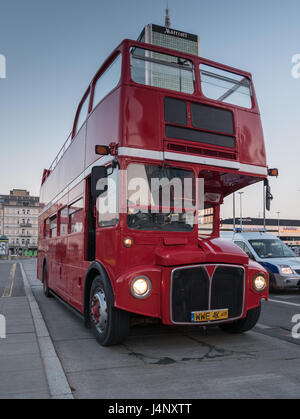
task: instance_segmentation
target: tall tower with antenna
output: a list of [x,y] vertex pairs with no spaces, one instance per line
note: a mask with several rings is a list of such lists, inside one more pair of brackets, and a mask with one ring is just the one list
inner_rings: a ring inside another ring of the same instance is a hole
[[170,17],[169,13],[168,0],[167,1],[166,8],[165,13],[166,11],[165,18],[165,26],[166,28],[170,28]]
[[166,0],[165,19],[165,26],[161,26],[154,24],[149,24],[145,26],[138,38],[138,41],[167,48],[172,49],[186,53],[197,55],[200,55],[200,41],[197,35],[192,34],[178,30],[170,28],[171,24],[170,15],[169,2],[170,1]]

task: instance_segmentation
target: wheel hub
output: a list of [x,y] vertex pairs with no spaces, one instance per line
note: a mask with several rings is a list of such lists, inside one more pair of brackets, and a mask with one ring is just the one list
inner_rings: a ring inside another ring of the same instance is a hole
[[91,314],[92,320],[94,323],[99,333],[103,333],[106,327],[107,323],[107,306],[105,294],[103,290],[99,289],[95,294],[92,299],[91,306]]

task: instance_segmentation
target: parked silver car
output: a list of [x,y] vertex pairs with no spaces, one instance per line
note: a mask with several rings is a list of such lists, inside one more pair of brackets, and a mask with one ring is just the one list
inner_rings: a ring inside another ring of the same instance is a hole
[[232,240],[237,245],[252,259],[259,263],[269,272],[270,278],[270,289],[300,288],[300,258],[284,243],[277,237],[267,232],[242,232],[222,232],[221,237]]

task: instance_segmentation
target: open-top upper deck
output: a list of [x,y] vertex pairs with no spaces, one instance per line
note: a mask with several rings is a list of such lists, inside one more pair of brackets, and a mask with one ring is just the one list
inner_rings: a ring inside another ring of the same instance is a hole
[[267,176],[267,169],[263,135],[259,112],[251,74],[234,68],[199,57],[152,45],[130,40],[124,40],[107,59],[93,78],[77,109],[71,134],[49,169],[43,173],[42,190],[47,186],[47,194],[42,201],[48,202],[75,184],[77,180],[86,177],[99,158],[95,153],[96,144],[108,145],[114,143],[119,157],[123,156],[161,161],[182,162],[193,165],[202,165],[204,170],[215,170],[222,173],[235,174],[234,179],[227,176],[227,190],[225,195]]

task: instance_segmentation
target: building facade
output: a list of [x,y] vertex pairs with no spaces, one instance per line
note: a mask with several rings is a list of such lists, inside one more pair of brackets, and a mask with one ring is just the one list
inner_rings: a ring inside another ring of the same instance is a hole
[[[159,53],[146,50],[142,52],[142,49],[133,52],[133,55],[145,54],[145,67],[144,84],[173,90],[192,94],[194,90],[194,83],[192,70],[192,63],[188,60],[182,60],[176,56],[175,51],[178,51],[195,55],[199,55],[200,48],[199,43],[199,39],[197,35],[192,34],[153,24],[146,25],[138,38],[138,41],[161,47],[169,48],[174,50],[174,56]],[[171,67],[161,66],[161,62],[173,64]]]
[[[287,244],[291,246],[300,246],[300,220],[286,219],[266,219],[265,224],[268,232],[277,236]],[[261,230],[264,228],[264,220],[261,218],[242,218],[242,226],[246,231],[250,229]],[[226,219],[222,221],[222,231],[232,231],[234,227],[234,223],[233,219]],[[241,227],[239,218],[236,218],[235,227],[239,228]]]
[[138,38],[138,41],[148,43],[182,52],[200,56],[200,41],[197,35],[188,33],[163,26],[152,24],[150,24],[145,26]]
[[37,251],[38,237],[38,225],[39,203],[39,197],[30,196],[29,191],[18,189],[13,189],[9,195],[0,195],[0,217],[1,221],[0,226],[0,234],[8,237],[9,243],[9,250],[12,255],[33,255]]
[[1,237],[4,233],[3,232],[3,209],[1,201],[0,202],[0,235]]

